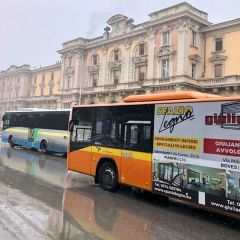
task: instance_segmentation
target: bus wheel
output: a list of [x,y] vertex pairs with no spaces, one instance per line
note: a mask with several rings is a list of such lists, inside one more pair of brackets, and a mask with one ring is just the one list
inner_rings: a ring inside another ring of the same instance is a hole
[[40,146],[40,148],[41,152],[45,153],[49,152],[47,150],[47,144],[46,140],[42,140]]
[[105,190],[108,191],[112,192],[112,191],[116,190],[116,189],[118,185],[118,175],[117,170],[114,164],[110,162],[106,162],[100,167],[99,172],[99,179],[101,187]]
[[8,142],[10,146],[10,147],[14,148],[13,136],[10,136]]

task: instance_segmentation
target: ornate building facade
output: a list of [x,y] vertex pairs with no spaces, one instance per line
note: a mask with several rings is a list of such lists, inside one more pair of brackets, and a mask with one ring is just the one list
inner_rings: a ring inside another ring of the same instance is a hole
[[149,21],[135,25],[133,19],[119,14],[112,17],[108,20],[103,35],[93,39],[79,38],[63,43],[63,47],[58,52],[61,57],[61,63],[32,71],[28,65],[17,67],[13,66],[0,74],[0,84],[5,87],[0,89],[0,112],[7,110],[23,107],[68,108],[76,104],[110,103],[121,102],[127,95],[171,91],[193,90],[224,95],[238,95],[240,91],[240,47],[238,43],[240,39],[240,20],[238,19],[216,24],[208,23],[208,14],[185,2],[168,8],[149,14]]
[[18,67],[14,65],[10,67],[5,71],[0,72],[0,120],[5,111],[16,110],[27,108],[41,108],[56,109],[59,96],[58,91],[60,83],[61,75],[61,66],[60,62],[50,66],[31,69],[29,65],[25,65]]

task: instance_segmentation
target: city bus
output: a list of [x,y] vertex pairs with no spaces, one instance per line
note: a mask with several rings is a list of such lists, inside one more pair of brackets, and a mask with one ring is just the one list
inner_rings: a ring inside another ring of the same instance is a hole
[[63,154],[67,152],[68,135],[68,125],[70,110],[57,110],[35,109],[25,109],[18,111],[8,111],[3,115],[2,120],[2,141],[9,144],[11,147],[18,146],[35,150],[39,150],[45,153],[63,153]]
[[240,97],[222,97],[215,95],[188,91],[190,92],[180,92],[130,96],[125,98],[124,103],[101,105],[82,105],[73,107],[69,124],[70,136],[67,158],[67,169],[93,176],[95,180],[104,190],[115,191],[120,184],[124,184],[154,193],[166,196],[177,201],[186,202],[194,206],[231,214],[239,217],[240,209]]

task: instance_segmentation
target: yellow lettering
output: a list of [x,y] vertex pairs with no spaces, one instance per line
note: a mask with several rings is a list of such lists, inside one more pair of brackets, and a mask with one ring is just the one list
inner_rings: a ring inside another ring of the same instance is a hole
[[158,115],[183,115],[187,113],[188,112],[194,113],[193,112],[193,108],[190,106],[176,106],[174,107],[158,107],[156,113]]

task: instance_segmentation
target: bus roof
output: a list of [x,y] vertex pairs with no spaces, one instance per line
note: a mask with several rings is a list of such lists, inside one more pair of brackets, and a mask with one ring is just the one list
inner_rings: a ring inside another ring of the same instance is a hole
[[[136,105],[155,104],[160,104],[181,103],[203,102],[225,101],[240,101],[240,96],[237,96],[225,97],[217,95],[201,93],[199,92],[194,91],[192,92],[185,92],[169,93],[142,95],[135,95],[124,98],[127,99],[131,99],[120,103],[113,103],[87,104],[77,105],[73,106],[73,110],[74,108],[91,107],[106,107],[117,106],[115,107],[122,106]],[[173,96],[175,95],[173,94],[178,94],[178,98]],[[157,95],[161,95],[160,98],[157,98]],[[140,101],[143,96],[144,101]],[[155,99],[151,96],[155,96]],[[139,101],[137,101],[138,99],[139,97]],[[170,94],[170,96],[167,95]],[[182,99],[181,97],[182,94]]]
[[24,109],[13,111],[7,111],[4,113],[28,113],[32,112],[30,113],[37,112],[70,112],[70,109],[46,109],[30,108],[24,108]]
[[159,101],[173,100],[192,99],[197,99],[216,98],[221,96],[217,95],[216,95],[198,92],[192,91],[184,91],[182,92],[174,92],[158,93],[154,94],[138,95],[133,95],[126,97],[123,101],[127,103],[130,102],[140,102]]

